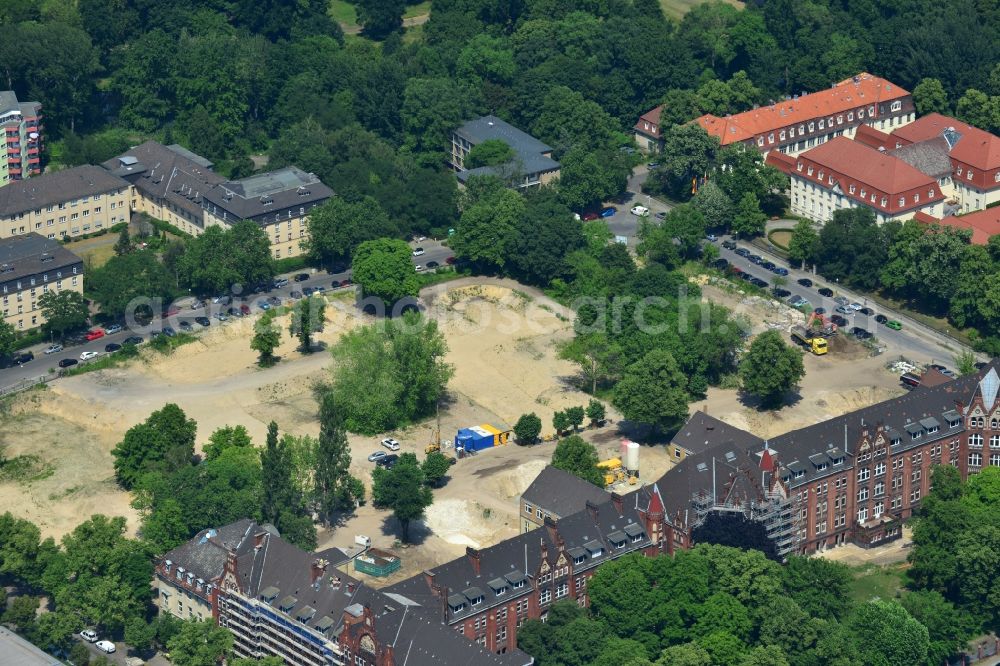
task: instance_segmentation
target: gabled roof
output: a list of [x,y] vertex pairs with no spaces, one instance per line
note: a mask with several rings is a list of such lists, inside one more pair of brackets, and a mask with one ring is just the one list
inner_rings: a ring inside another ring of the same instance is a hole
[[673,437],[671,443],[679,446],[692,453],[699,453],[725,445],[733,446],[742,448],[755,447],[759,448],[762,440],[748,432],[742,430],[713,417],[702,411],[696,411]]
[[953,118],[937,113],[931,113],[895,130],[892,135],[907,142],[914,143],[941,136],[947,131],[953,129],[960,135],[949,153],[952,158],[981,170],[989,170],[1000,168],[1000,138],[986,131]]
[[895,149],[887,150],[888,154],[901,160],[912,166],[921,172],[935,179],[950,177],[952,173],[952,165],[949,155],[949,142],[943,137],[939,136],[922,141],[905,145]]
[[222,182],[204,193],[206,201],[226,211],[233,217],[233,221],[254,218],[294,208],[311,208],[333,196],[333,191],[319,180],[315,174],[305,172],[292,165],[281,169],[248,177],[240,180]]
[[610,497],[609,493],[593,484],[548,464],[522,494],[522,500],[547,511],[555,517],[562,517],[584,509],[587,502],[598,503],[606,502]]
[[661,104],[648,111],[641,115],[634,126],[634,130],[638,132],[657,139],[662,136],[661,118],[664,105]]
[[968,229],[972,231],[971,244],[985,245],[991,236],[1000,234],[1000,207],[994,207],[958,216],[948,216],[940,219],[921,213],[914,214],[914,219],[925,224],[936,224],[946,227],[961,229]]
[[744,141],[781,128],[819,118],[824,118],[853,109],[909,96],[909,92],[882,78],[866,73],[862,73],[823,90],[723,118],[708,114],[702,116],[695,121],[710,134],[719,138],[722,145]]
[[75,264],[82,266],[83,260],[56,240],[46,238],[34,232],[17,236],[0,241],[0,282],[7,283],[28,276],[55,272]]
[[921,172],[904,161],[889,154],[852,141],[845,137],[837,137],[803,153],[800,157],[805,158],[890,195],[902,193],[915,188],[932,187],[936,186],[936,180]]
[[870,147],[877,149],[881,147],[888,149],[896,146],[890,135],[879,130],[867,124],[862,124],[857,129],[855,133],[854,140]]
[[62,170],[50,172],[24,180],[11,182],[0,188],[0,218],[43,208],[47,206],[98,194],[128,189],[129,183],[97,166],[83,165]]

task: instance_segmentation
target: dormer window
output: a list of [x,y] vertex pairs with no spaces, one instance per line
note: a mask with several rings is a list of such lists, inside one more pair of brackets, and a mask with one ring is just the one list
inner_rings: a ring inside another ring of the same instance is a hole
[[803,470],[798,470],[793,473],[793,478],[797,479],[801,478],[805,476],[805,471]]
[[809,132],[813,132],[815,128],[815,123],[811,122],[808,125],[808,130]]
[[803,163],[799,162],[797,164],[797,171],[801,172],[802,171],[804,167]]
[[525,584],[524,580],[522,580],[512,583],[512,588],[515,589],[519,589],[523,588]]
[[856,188],[857,187],[853,184],[852,183],[849,187],[849,194],[855,194]]
[[758,146],[761,147],[764,145],[764,138],[763,136],[759,136],[757,142]]
[[813,174],[813,168],[811,165],[807,170],[807,174],[808,176],[812,176]]
[[820,170],[818,174],[818,180],[822,181],[824,177],[824,171]]
[[901,109],[901,101],[897,100],[891,103],[890,107],[890,111],[895,112],[900,111]]
[[848,112],[847,117],[848,121],[851,122],[854,120],[854,115],[853,110],[852,112]]

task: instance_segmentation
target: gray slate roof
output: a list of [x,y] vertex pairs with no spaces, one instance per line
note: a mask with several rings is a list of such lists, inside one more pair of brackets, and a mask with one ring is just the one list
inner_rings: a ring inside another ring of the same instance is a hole
[[923,173],[936,179],[940,179],[952,175],[952,166],[949,155],[950,147],[945,137],[940,136],[934,138],[907,145],[888,151],[888,154],[898,158],[909,164]]
[[48,239],[36,233],[31,233],[13,237],[0,241],[0,283],[6,283],[30,276],[51,273],[70,266],[79,265],[82,274],[82,259],[53,239]]
[[252,176],[236,181],[225,181],[204,194],[206,202],[229,213],[235,220],[257,218],[289,209],[304,207],[308,210],[333,196],[333,191],[321,182],[315,174],[307,173],[292,165],[278,170]]
[[0,114],[4,114],[13,111],[19,111],[20,109],[16,94],[12,91],[0,91]]
[[51,172],[20,181],[13,181],[0,189],[0,218],[40,209],[63,202],[97,194],[103,194],[128,188],[129,183],[99,167],[91,165],[84,165],[63,170]]
[[501,140],[508,144],[516,154],[513,164],[505,167],[483,167],[459,172],[458,177],[463,183],[472,175],[501,175],[512,168],[526,175],[557,170],[561,165],[546,154],[552,151],[551,147],[495,116],[489,115],[467,122],[455,131],[457,135],[476,145],[488,140]]
[[134,147],[122,154],[103,163],[105,169],[129,181],[148,198],[165,200],[191,215],[200,223],[202,216],[202,198],[214,186],[225,179],[211,170],[212,163],[175,144],[169,147],[152,140]]
[[522,494],[522,501],[530,503],[549,512],[555,517],[563,517],[583,509],[586,502],[601,503],[608,501],[610,493],[574,475],[551,466],[547,465]]
[[696,411],[673,437],[672,443],[681,447],[693,454],[699,453],[725,445],[740,448],[754,447],[761,449],[762,440],[754,435],[728,424],[701,411]]

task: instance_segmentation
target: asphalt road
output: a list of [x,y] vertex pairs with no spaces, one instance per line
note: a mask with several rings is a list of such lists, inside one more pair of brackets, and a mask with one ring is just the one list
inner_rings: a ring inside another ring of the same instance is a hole
[[[809,301],[813,307],[824,307],[827,315],[839,314],[848,320],[848,329],[855,326],[867,329],[893,353],[900,354],[912,361],[927,363],[941,363],[950,367],[954,365],[953,358],[959,350],[958,343],[950,340],[930,329],[893,311],[868,303],[867,299],[835,283],[831,283],[813,274],[791,268],[779,258],[751,245],[737,242],[738,247],[744,247],[751,252],[789,270],[782,288]],[[763,280],[773,287],[778,276],[730,250],[723,248],[721,243],[729,237],[720,237],[716,244],[722,257],[739,269]],[[873,309],[876,315],[866,315],[855,313],[849,315],[834,312],[838,304],[834,300],[838,295]],[[896,331],[876,322],[874,317],[882,313],[890,320],[894,319],[903,322],[902,330]],[[834,297],[823,297],[817,291],[825,286],[834,292]],[[805,277],[813,281],[812,287],[804,287],[796,281]]]
[[[50,354],[43,353],[49,344],[38,345],[24,351],[33,351],[35,359],[22,365],[0,369],[0,390],[27,380],[34,380],[59,371],[58,362],[63,359],[80,359],[82,352],[91,351],[104,355],[106,345],[110,343],[120,343],[127,338],[138,334],[148,343],[151,331],[160,330],[165,326],[170,326],[176,331],[180,331],[179,325],[181,321],[191,321],[193,334],[203,328],[193,320],[197,316],[207,316],[211,321],[211,326],[224,325],[229,322],[221,322],[215,318],[215,314],[244,303],[251,307],[252,316],[262,312],[257,303],[270,297],[278,297],[285,301],[290,299],[293,291],[301,292],[304,287],[323,287],[330,291],[333,281],[342,282],[351,277],[350,270],[334,274],[312,268],[300,272],[308,274],[308,279],[296,283],[293,278],[299,272],[278,276],[287,278],[290,282],[286,286],[260,293],[234,297],[232,305],[215,304],[208,300],[205,308],[191,310],[192,296],[177,299],[178,314],[162,320],[154,320],[151,325],[104,336],[96,340],[70,346],[66,344],[63,351]],[[423,247],[423,255],[412,257],[413,264],[426,266],[428,262],[437,262],[441,267],[452,254],[451,250],[435,240],[428,239],[424,241],[410,243],[412,248]]]

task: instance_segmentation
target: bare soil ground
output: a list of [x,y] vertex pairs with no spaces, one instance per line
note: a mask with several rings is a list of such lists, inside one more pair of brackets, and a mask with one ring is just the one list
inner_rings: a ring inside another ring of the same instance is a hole
[[[317,434],[315,387],[329,378],[330,358],[324,350],[304,356],[286,335],[279,351],[282,359],[274,368],[259,370],[249,344],[252,322],[244,319],[204,331],[197,342],[183,346],[166,358],[149,350],[133,365],[54,381],[48,389],[14,397],[6,413],[0,412],[0,431],[9,456],[33,451],[53,474],[28,483],[0,482],[0,506],[37,523],[48,537],[62,535],[95,512],[126,516],[132,529],[138,524],[127,495],[113,485],[111,451],[127,429],[171,401],[199,422],[198,443],[204,442],[215,428],[228,424],[244,424],[258,443],[263,441],[267,423],[274,418],[284,432]],[[457,370],[449,386],[451,399],[441,407],[442,439],[451,440],[458,428],[488,422],[511,426],[522,413],[535,411],[549,430],[553,411],[588,401],[571,383],[576,367],[557,357],[557,346],[572,335],[569,314],[538,292],[509,281],[466,279],[434,286],[422,293],[430,314],[439,319],[450,349],[447,359]],[[397,527],[389,514],[366,505],[341,525],[321,530],[320,545],[350,546],[356,534],[369,535],[374,545],[398,551],[405,566],[391,581],[462,554],[466,546],[486,546],[517,533],[517,498],[551,456],[552,443],[529,447],[506,445],[458,462],[447,485],[435,491],[435,501],[422,524],[411,526],[416,544],[403,548],[397,544]],[[777,412],[760,413],[742,404],[736,392],[713,389],[704,404],[717,417],[767,436],[890,396],[895,390],[879,359],[834,355],[821,359],[808,357],[802,400]],[[705,296],[743,310],[762,327],[789,315],[707,286]],[[327,328],[318,338],[323,345],[333,344],[344,331],[366,320],[351,314],[343,299],[330,302]],[[434,419],[389,434],[422,459],[424,446],[434,438]],[[642,482],[657,480],[671,465],[661,446],[644,446],[641,453]],[[620,417],[610,409],[611,426],[581,433],[598,446],[602,459],[617,454],[620,437],[613,424]],[[368,482],[373,465],[365,459],[381,437],[352,436],[353,473]]]

